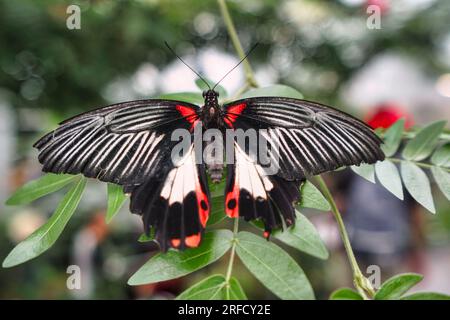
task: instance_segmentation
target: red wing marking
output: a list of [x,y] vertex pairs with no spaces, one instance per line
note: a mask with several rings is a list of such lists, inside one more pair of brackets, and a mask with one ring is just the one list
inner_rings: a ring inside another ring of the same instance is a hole
[[190,123],[191,123],[191,129],[195,127],[195,126],[199,120],[199,117],[196,112],[193,108],[181,105],[176,105],[176,108],[185,119]]
[[200,222],[203,227],[206,227],[206,224],[209,217],[210,208],[208,198],[207,196],[202,189],[199,181],[197,176],[195,191],[196,193],[197,203],[199,212],[199,216]]
[[171,240],[171,243],[174,248],[178,248],[179,247],[181,242],[180,239],[175,238]]
[[239,201],[239,187],[236,182],[237,177],[235,174],[235,179],[234,183],[233,188],[226,196],[225,203],[225,211],[228,216],[232,218],[237,218],[239,215],[239,211],[238,207]]
[[189,236],[186,237],[185,242],[186,246],[191,247],[197,247],[199,244],[201,240],[201,233],[197,233],[199,234],[196,234]]
[[247,105],[246,103],[242,103],[229,107],[227,110],[226,114],[224,118],[224,121],[228,124],[230,128],[233,128],[233,124],[246,107]]

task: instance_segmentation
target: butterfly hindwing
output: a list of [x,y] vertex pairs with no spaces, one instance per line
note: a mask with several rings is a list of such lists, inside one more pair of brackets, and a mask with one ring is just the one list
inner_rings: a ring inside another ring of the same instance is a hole
[[196,164],[194,147],[192,145],[187,154],[176,164],[172,167],[163,179],[152,179],[141,185],[131,189],[131,211],[141,215],[144,223],[145,232],[149,235],[153,227],[155,236],[163,251],[170,247],[181,249],[199,246],[210,212],[210,200],[204,164]]
[[272,149],[271,157],[277,161],[279,166],[278,176],[288,180],[297,180],[341,167],[366,163],[372,163],[384,159],[384,155],[380,147],[381,141],[369,127],[357,119],[345,113],[317,103],[297,99],[277,97],[256,97],[235,101],[223,106],[223,121],[228,128],[253,128],[259,130],[270,146],[278,146]]
[[295,210],[292,204],[300,200],[299,186],[302,181],[287,181],[275,175],[267,175],[263,167],[250,157],[236,141],[234,147],[234,164],[227,164],[227,182],[225,192],[225,211],[228,216],[233,218],[244,217],[245,220],[262,220],[266,231],[265,236],[268,237],[272,229],[283,227],[283,219],[285,225],[289,226],[293,224],[295,220]]

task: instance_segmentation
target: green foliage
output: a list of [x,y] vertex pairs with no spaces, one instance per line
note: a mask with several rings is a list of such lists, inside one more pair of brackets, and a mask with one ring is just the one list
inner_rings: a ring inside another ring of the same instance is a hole
[[3,267],[12,267],[34,258],[38,256],[47,250],[53,245],[60,235],[77,207],[86,184],[86,178],[79,178],[78,180],[64,197],[52,216],[46,223],[34,232],[26,239],[17,245],[8,255],[3,262]]
[[382,147],[383,152],[384,152],[386,157],[390,157],[394,155],[397,151],[399,147],[402,140],[402,136],[404,128],[405,121],[404,119],[400,119],[395,123],[385,132],[384,139]]
[[401,200],[403,200],[403,191],[401,179],[397,168],[390,160],[386,160],[381,162],[377,162],[375,165],[375,170],[378,179],[383,186],[394,195]]
[[398,299],[409,290],[423,279],[423,276],[419,274],[409,273],[405,274],[401,274],[393,277],[384,282],[380,288],[377,292],[374,298],[376,300],[394,300]]
[[127,198],[125,194],[123,192],[122,186],[116,185],[117,184],[108,183],[107,186],[107,192],[108,196],[107,205],[106,222],[109,223],[114,217],[118,212]]
[[[401,153],[403,158],[395,158],[404,133],[404,120],[400,119],[381,135],[385,138],[382,147],[386,156],[385,160],[374,165],[367,165],[359,167],[352,167],[353,171],[371,182],[375,182],[373,171],[375,172],[380,184],[398,198],[403,200],[403,185],[417,202],[431,212],[435,214],[435,207],[429,178],[422,168],[429,169],[436,183],[446,198],[450,200],[450,175],[449,171],[450,153],[450,144],[448,141],[440,142],[446,121],[437,121],[421,129],[409,140]],[[400,174],[397,168],[396,163],[400,163]],[[430,163],[422,162],[430,157]]]
[[363,297],[357,292],[349,288],[342,288],[333,292],[330,297],[330,300],[363,300]]
[[228,230],[218,230],[205,233],[202,243],[198,248],[191,249],[181,252],[174,250],[170,250],[166,253],[160,253],[154,256],[148,261],[129,279],[128,284],[133,285],[138,285],[163,281],[177,278],[186,275],[206,266],[215,261],[225,254],[231,248],[232,233]]
[[444,128],[447,121],[437,121],[425,127],[419,131],[415,137],[408,142],[404,149],[402,154],[405,159],[413,161],[419,161],[424,159],[428,157],[431,153],[435,147],[438,140],[439,136]]
[[240,259],[251,273],[264,285],[275,294],[282,299],[314,299],[314,294],[310,284],[303,271],[297,263],[286,252],[276,245],[266,240],[251,233],[242,231],[237,234],[237,247],[236,251]]
[[331,210],[330,204],[328,202],[319,190],[311,182],[307,181],[301,186],[301,194],[300,207],[318,209],[316,210],[327,211]]
[[201,93],[195,92],[180,92],[178,93],[169,93],[160,95],[156,98],[161,99],[166,99],[171,100],[182,101],[198,105],[202,105],[204,101],[203,97],[202,97]]
[[351,166],[352,171],[353,171],[362,177],[370,182],[375,183],[375,170],[373,165],[365,164],[361,164],[358,166]]
[[75,179],[75,175],[61,174],[61,175],[49,173],[44,175],[37,179],[29,182],[25,184],[17,190],[14,193],[6,202],[7,205],[20,205],[29,203],[37,199],[46,195],[54,192],[62,188],[71,182]]
[[186,290],[177,297],[177,300],[246,300],[247,298],[240,284],[236,278],[232,277],[228,283],[226,279],[223,275],[213,275],[203,280],[192,286]]

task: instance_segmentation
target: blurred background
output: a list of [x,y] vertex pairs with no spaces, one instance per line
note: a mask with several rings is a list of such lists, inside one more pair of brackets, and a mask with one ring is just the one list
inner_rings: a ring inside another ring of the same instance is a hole
[[[238,61],[227,33],[216,1],[175,1],[153,0],[121,1],[67,1],[0,0],[0,261],[17,244],[48,219],[64,193],[58,192],[22,207],[6,207],[3,202],[18,186],[41,175],[33,142],[63,119],[81,112],[112,103],[182,91],[197,91],[194,74],[173,57],[163,45],[166,40],[192,66],[212,80],[217,80]],[[450,119],[450,2],[446,0],[342,0],[338,1],[276,0],[227,1],[244,48],[261,43],[249,58],[261,86],[278,83],[287,84],[301,91],[306,99],[329,104],[356,115],[376,127],[387,127],[399,117],[407,117],[407,126],[420,125],[439,119]],[[15,268],[0,270],[0,298],[15,299],[87,298],[91,299],[152,298],[172,298],[192,283],[225,269],[226,258],[211,266],[182,279],[147,286],[129,287],[126,282],[130,275],[158,250],[155,244],[136,242],[142,231],[140,218],[129,213],[126,204],[110,225],[105,225],[106,185],[90,182],[78,210],[57,242],[50,250],[38,258]],[[396,273],[406,271],[424,273],[425,279],[417,289],[450,293],[450,206],[440,192],[435,193],[437,213],[434,217],[409,198],[402,202],[386,191],[345,170],[329,179],[339,205],[343,211],[356,253],[363,267],[375,264],[380,266],[383,280]],[[330,251],[330,259],[322,261],[288,249],[306,272],[318,297],[324,299],[338,286],[351,286],[349,267],[331,214],[305,211],[320,232]],[[238,263],[234,269],[249,298],[275,298]],[[240,67],[221,82],[232,97],[244,84],[244,71]],[[82,272],[82,290],[68,290],[66,268],[72,264],[80,265]],[[66,25],[67,7],[75,3],[81,10],[81,29],[69,30]],[[374,4],[380,14],[379,28],[369,21]]]

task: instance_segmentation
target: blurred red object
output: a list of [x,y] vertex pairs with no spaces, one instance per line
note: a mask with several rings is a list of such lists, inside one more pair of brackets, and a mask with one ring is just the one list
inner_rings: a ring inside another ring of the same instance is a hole
[[379,9],[381,14],[384,14],[388,12],[389,10],[390,4],[388,0],[367,0],[365,5],[366,9],[370,6],[377,6]]
[[396,104],[392,103],[384,103],[379,105],[374,108],[375,111],[369,115],[366,119],[366,123],[374,129],[379,128],[388,128],[398,120],[404,117],[405,121],[405,129],[409,128],[414,124],[413,121],[412,116],[405,111],[401,107]]

